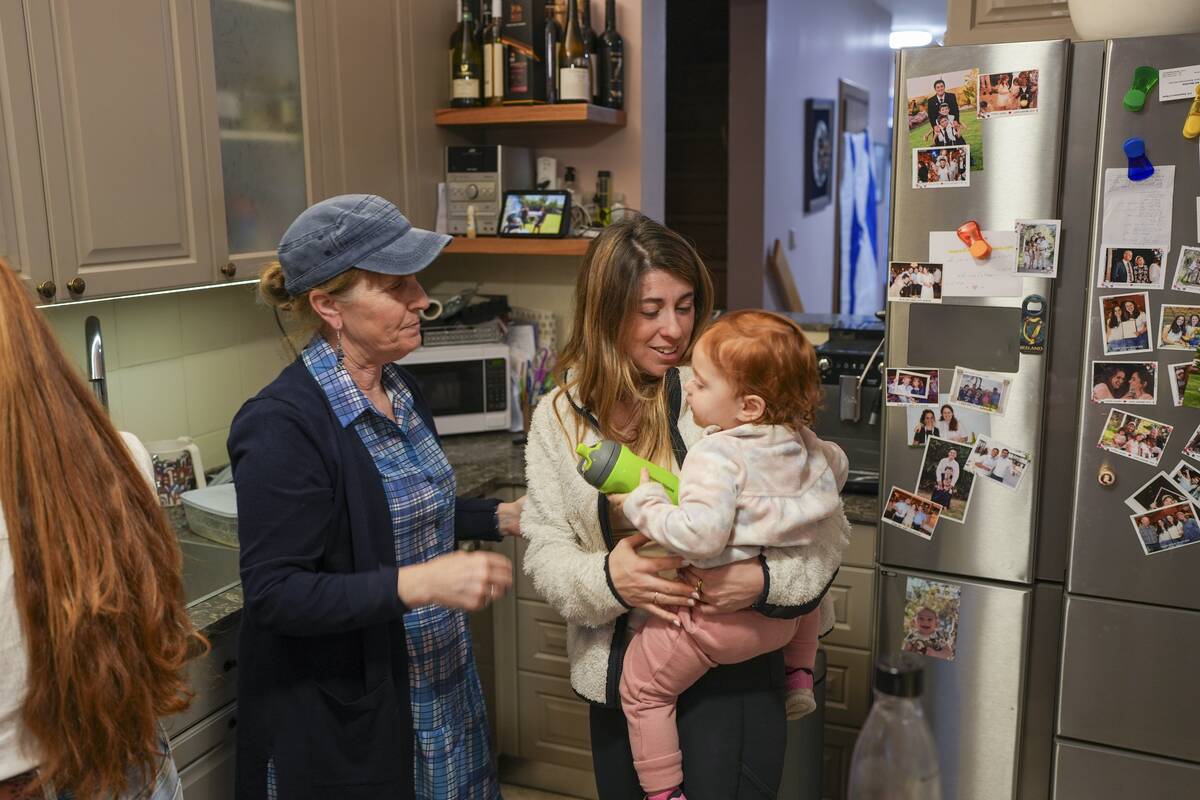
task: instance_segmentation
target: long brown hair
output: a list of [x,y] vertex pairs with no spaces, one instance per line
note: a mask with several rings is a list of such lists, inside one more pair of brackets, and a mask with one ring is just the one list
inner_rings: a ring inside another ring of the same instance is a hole
[[[640,216],[610,225],[590,244],[577,277],[572,330],[558,362],[558,382],[599,421],[602,437],[626,442],[640,456],[662,463],[670,452],[666,382],[642,375],[623,345],[629,319],[639,305],[642,276],[653,270],[662,270],[693,286],[695,324],[681,361],[686,359],[712,313],[713,289],[709,273],[698,253],[683,237],[649,218]],[[641,415],[634,438],[630,442],[612,425],[613,413],[619,403],[626,401],[641,403]],[[582,432],[583,424],[576,419],[576,433]]]
[[0,480],[0,498],[13,559],[15,596],[27,650],[28,686],[20,718],[40,760],[39,780],[83,797],[121,793],[151,779],[161,763],[158,719],[185,709],[190,701],[184,671],[187,660],[207,644],[192,626],[184,606],[179,543],[156,498],[103,409],[68,361],[7,263],[0,259]]

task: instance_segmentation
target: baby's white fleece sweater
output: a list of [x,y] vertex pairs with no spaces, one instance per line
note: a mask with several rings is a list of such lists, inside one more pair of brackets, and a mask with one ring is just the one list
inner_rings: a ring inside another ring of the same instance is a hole
[[725,431],[713,426],[705,430],[705,436],[690,448],[680,471],[679,504],[673,506],[664,488],[654,481],[641,485],[625,499],[624,513],[639,530],[670,551],[702,567],[713,567],[758,556],[763,547],[792,547],[833,540],[841,536],[843,514],[839,492],[847,478],[848,460],[839,446],[822,440],[804,426],[797,433],[782,425],[743,424]]

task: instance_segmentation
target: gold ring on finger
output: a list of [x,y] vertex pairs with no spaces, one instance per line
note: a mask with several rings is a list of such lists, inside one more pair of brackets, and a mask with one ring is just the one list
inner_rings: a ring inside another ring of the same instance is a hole
[[652,603],[656,605],[660,604],[659,603],[659,592],[655,592],[653,595],[652,599]]

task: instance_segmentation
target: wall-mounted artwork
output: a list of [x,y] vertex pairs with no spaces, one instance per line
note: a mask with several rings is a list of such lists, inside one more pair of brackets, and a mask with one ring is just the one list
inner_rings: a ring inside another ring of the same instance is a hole
[[819,210],[830,203],[834,173],[833,156],[834,125],[833,120],[834,100],[810,99],[805,100],[805,151],[804,204],[805,214]]

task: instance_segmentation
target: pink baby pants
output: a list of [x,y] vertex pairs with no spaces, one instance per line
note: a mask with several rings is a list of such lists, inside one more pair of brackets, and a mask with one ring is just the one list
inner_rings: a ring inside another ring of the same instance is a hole
[[715,665],[736,663],[784,647],[784,660],[789,668],[813,668],[819,631],[819,611],[814,611],[795,619],[773,619],[749,609],[729,614],[695,613],[686,608],[678,613],[682,628],[652,616],[630,642],[625,656],[620,688],[634,762],[644,792],[651,793],[683,784],[682,760],[676,723],[677,697]]

